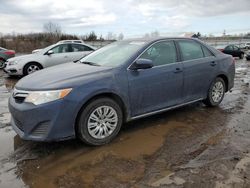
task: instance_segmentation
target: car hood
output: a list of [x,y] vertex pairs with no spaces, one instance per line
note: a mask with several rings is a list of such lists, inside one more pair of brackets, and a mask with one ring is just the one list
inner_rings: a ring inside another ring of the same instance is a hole
[[16,57],[15,57],[8,59],[9,62],[12,61],[20,60],[29,59],[34,57],[34,54],[27,54],[29,55],[24,55]]
[[96,66],[87,65],[79,63],[75,63],[71,62],[73,63],[67,63],[60,65],[51,67],[31,74],[23,78],[19,81],[18,81],[16,85],[16,89],[31,91],[38,90],[49,90],[65,88],[73,88],[83,84],[87,82],[95,80],[102,76],[104,74],[110,74],[112,67]]

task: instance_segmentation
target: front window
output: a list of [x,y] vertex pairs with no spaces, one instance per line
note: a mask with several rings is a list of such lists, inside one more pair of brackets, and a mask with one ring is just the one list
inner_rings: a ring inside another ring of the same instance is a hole
[[231,46],[228,46],[224,49],[227,50],[231,50],[232,51],[233,50],[233,46],[229,45]]
[[174,63],[177,61],[177,57],[175,45],[173,41],[166,41],[162,42],[159,42],[153,45],[140,56],[140,58],[145,59],[149,59],[153,61],[154,66],[158,66],[163,65]]
[[81,59],[80,62],[90,62],[97,65],[102,66],[108,66],[115,67],[123,64],[142,47],[145,43],[146,42],[136,41],[124,41],[120,42],[116,42],[106,46],[96,51]]
[[51,49],[54,53],[54,54],[61,53],[67,53],[71,50],[69,50],[69,45],[67,44],[62,44],[60,45],[59,45]]

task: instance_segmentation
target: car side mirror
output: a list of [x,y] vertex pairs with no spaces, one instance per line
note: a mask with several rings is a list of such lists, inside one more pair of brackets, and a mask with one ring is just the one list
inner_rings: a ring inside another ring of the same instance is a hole
[[131,66],[130,69],[133,70],[144,69],[148,69],[153,67],[153,63],[152,60],[148,59],[140,59],[136,60]]
[[45,54],[48,55],[54,54],[54,51],[53,50],[50,50]]

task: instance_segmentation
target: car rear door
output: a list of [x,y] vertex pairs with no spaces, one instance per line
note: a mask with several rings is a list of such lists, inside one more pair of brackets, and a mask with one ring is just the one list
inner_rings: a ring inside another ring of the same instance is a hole
[[234,45],[233,47],[234,51],[234,55],[232,56],[236,57],[240,57],[242,52],[239,47],[238,47]]
[[87,46],[82,44],[77,44],[73,43],[71,44],[70,45],[70,49],[71,53],[69,53],[69,57],[70,61],[75,61],[80,59],[90,53],[94,51],[94,50]]
[[183,71],[182,63],[178,61],[178,56],[176,51],[176,47],[174,41],[162,41],[154,44],[145,51],[139,58],[152,60],[154,65],[152,68],[146,69],[132,70],[128,69],[129,93],[130,102],[132,111],[132,116],[136,116],[158,110],[178,104],[182,102],[183,76]]
[[211,83],[215,77],[217,69],[217,62],[215,57],[211,51],[208,48],[193,40],[182,39],[184,40],[178,40],[178,46],[181,54],[181,58],[183,63],[184,77],[184,87],[183,91],[184,95],[184,102],[188,102],[201,99],[206,98],[207,93]]

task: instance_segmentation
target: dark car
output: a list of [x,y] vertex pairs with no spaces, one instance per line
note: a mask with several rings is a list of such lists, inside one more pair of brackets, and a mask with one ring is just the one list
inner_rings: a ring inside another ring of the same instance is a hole
[[60,140],[78,137],[87,144],[100,145],[110,142],[118,133],[123,123],[136,119],[151,115],[199,101],[203,101],[207,106],[218,106],[223,99],[225,92],[229,91],[234,85],[235,65],[233,58],[195,39],[177,38],[162,38],[151,40],[129,40],[112,43],[94,52],[75,63],[69,63],[49,68],[24,77],[17,83],[9,100],[9,109],[11,113],[11,122],[13,129],[25,140],[43,141]]
[[0,47],[0,69],[4,68],[6,60],[15,56],[15,51],[11,50],[8,50],[4,48]]
[[227,46],[223,49],[218,49],[221,51],[226,54],[232,55],[234,57],[240,57],[238,58],[243,59],[244,57],[244,51],[243,51],[238,47],[235,45],[229,45]]

